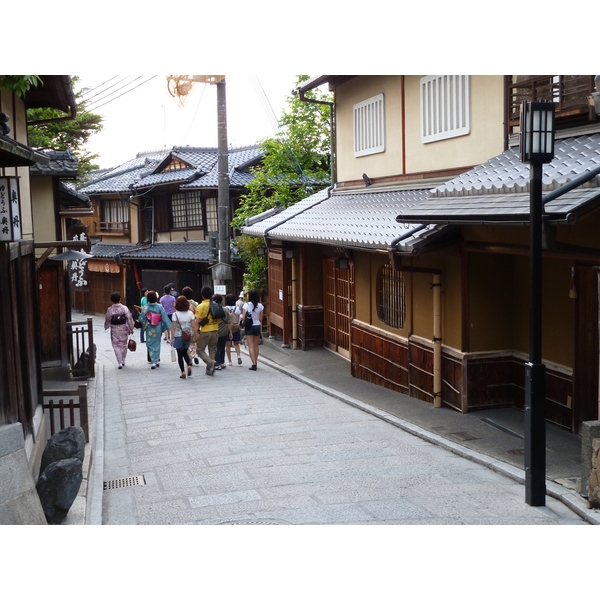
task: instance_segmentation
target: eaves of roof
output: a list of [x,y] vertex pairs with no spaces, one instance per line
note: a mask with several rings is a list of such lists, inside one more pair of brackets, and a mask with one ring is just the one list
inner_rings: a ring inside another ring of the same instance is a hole
[[75,178],[78,174],[78,159],[70,150],[60,151],[40,150],[38,151],[49,159],[48,164],[44,164],[36,163],[30,167],[30,176],[49,176],[67,178]]
[[[403,209],[396,216],[397,223],[451,223],[455,224],[472,223],[527,223],[530,218],[529,204],[530,174],[529,166],[520,162],[519,148],[512,148],[434,189],[426,200],[416,206]],[[550,222],[573,222],[581,215],[597,206],[600,199],[600,178],[595,174],[600,167],[600,133],[557,140],[555,147],[555,159],[543,167],[544,219]],[[590,179],[555,197],[554,191],[561,192],[571,184],[586,180]]]
[[93,258],[102,259],[143,259],[166,260],[189,261],[207,261],[211,258],[208,241],[189,241],[187,242],[163,242],[150,245],[124,244],[114,244],[102,242],[93,243],[92,250]]
[[336,192],[329,195],[327,189],[318,192],[277,214],[242,228],[244,234],[271,239],[377,250],[411,252],[438,237],[447,228],[440,226],[399,225],[394,219],[402,208],[413,206],[423,201],[430,191],[426,189],[412,189],[392,190],[388,189],[346,193]]

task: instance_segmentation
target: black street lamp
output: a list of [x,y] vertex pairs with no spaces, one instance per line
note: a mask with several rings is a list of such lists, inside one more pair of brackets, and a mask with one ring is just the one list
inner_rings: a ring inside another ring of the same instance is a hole
[[525,428],[525,473],[526,503],[532,506],[544,506],[546,489],[545,483],[546,449],[545,366],[542,362],[542,221],[543,216],[542,195],[542,164],[551,162],[554,157],[554,124],[555,108],[553,102],[523,102],[521,107],[520,122],[520,158],[522,162],[530,164],[530,359],[526,366],[526,389],[524,422]]

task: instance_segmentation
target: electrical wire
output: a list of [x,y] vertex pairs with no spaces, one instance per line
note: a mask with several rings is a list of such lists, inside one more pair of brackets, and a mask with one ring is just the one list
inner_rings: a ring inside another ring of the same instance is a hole
[[[141,75],[136,77],[132,81],[128,81],[116,89],[103,95],[95,101],[91,103],[92,106],[96,105],[100,102],[109,98],[118,92],[127,87],[131,85],[142,77]],[[129,79],[130,75],[125,77],[111,87]]]
[[[136,86],[127,90],[121,94],[113,98],[112,98],[101,104],[97,104],[91,107],[88,107],[87,110],[90,111],[96,110],[101,107],[117,99],[150,81],[156,77],[158,77],[155,74]],[[138,76],[132,83],[143,76]],[[123,88],[119,88],[118,90],[114,90],[116,92]],[[121,87],[126,87],[125,85]]]
[[[87,96],[92,92],[102,87],[117,77],[118,76],[114,76],[109,79],[101,84],[100,84],[89,89],[84,93],[82,95],[83,99]],[[92,98],[99,94],[96,94],[88,99]],[[115,85],[117,84],[112,84]],[[106,88],[109,89],[111,88]],[[101,93],[103,92],[98,92]]]
[[187,131],[186,132],[184,136],[182,145],[185,145],[185,143],[192,127],[196,117],[202,100],[208,84],[204,84],[200,98],[199,98],[197,106]]

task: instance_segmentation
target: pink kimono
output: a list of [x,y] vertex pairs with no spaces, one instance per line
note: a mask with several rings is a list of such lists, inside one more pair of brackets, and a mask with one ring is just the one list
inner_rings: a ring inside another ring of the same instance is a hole
[[[105,317],[104,330],[111,328],[111,342],[120,368],[124,365],[127,352],[128,336],[133,333],[134,327],[134,322],[130,310],[125,306],[120,303],[116,303],[108,308]],[[111,319],[115,315],[125,315],[125,323],[116,325],[111,323]]]

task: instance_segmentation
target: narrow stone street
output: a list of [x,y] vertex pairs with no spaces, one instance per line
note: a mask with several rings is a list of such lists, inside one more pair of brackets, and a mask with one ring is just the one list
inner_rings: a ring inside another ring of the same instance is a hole
[[[103,465],[102,520],[102,524],[206,524],[390,524],[435,525],[466,524],[574,525],[586,523],[561,503],[549,497],[546,507],[531,507],[525,504],[522,485],[496,472],[413,435],[377,417],[342,402],[259,361],[258,372],[249,372],[247,364],[232,366],[206,377],[203,365],[193,368],[193,377],[181,380],[177,364],[170,361],[170,346],[163,344],[161,368],[150,370],[143,345],[127,357],[126,366],[118,371],[108,336],[97,318],[93,319],[103,393],[96,411],[103,425],[97,440]],[[97,480],[94,495],[98,499]]]

